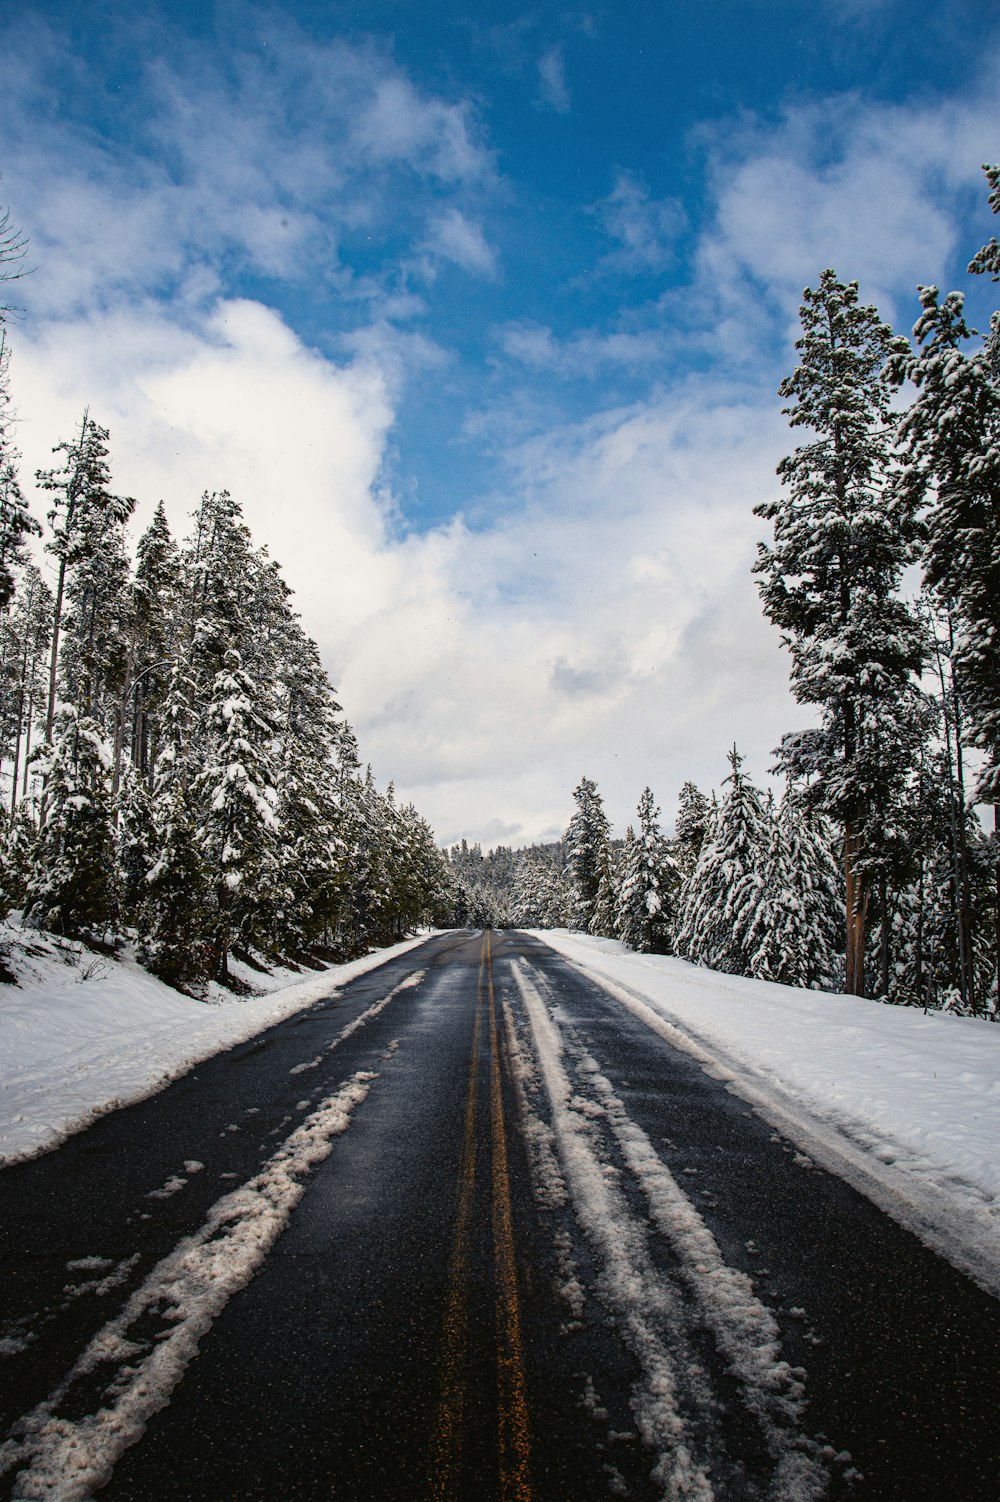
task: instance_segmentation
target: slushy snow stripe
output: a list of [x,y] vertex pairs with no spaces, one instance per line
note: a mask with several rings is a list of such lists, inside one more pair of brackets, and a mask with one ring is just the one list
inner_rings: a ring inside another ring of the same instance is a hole
[[[99,1331],[56,1391],[15,1426],[18,1437],[0,1446],[0,1476],[22,1466],[13,1483],[12,1502],[83,1502],[109,1480],[114,1466],[124,1451],[141,1438],[150,1416],[166,1404],[208,1330],[234,1294],[246,1285],[263,1263],[305,1191],[305,1178],[331,1153],[334,1138],[348,1129],[354,1109],[366,1098],[377,1074],[359,1070],[292,1133],[256,1176],[215,1203],[199,1231],[184,1240],[154,1268],[117,1317]],[[105,1407],[73,1421],[59,1417],[58,1410],[74,1383],[106,1367]],[[384,1009],[395,996],[417,984],[426,972],[411,975],[347,1026],[329,1046],[334,1047]],[[152,1314],[160,1325],[156,1341],[130,1339],[131,1328]]]
[[[524,1006],[549,1103],[560,1162],[581,1225],[602,1261],[600,1292],[615,1312],[618,1325],[643,1374],[634,1394],[633,1410],[643,1439],[659,1455],[652,1474],[668,1502],[712,1502],[714,1492],[708,1475],[696,1458],[688,1425],[680,1411],[680,1378],[671,1355],[659,1333],[661,1329],[683,1330],[683,1319],[677,1295],[664,1284],[649,1259],[645,1229],[633,1218],[622,1195],[609,1181],[593,1148],[587,1123],[570,1105],[573,1091],[562,1061],[562,1042],[541,996],[517,960],[511,966]],[[684,1362],[685,1396],[703,1410],[699,1417],[705,1419],[711,1405],[703,1374],[689,1356]]]
[[801,1431],[805,1388],[781,1355],[779,1327],[769,1309],[757,1298],[748,1275],[726,1264],[714,1236],[657,1153],[646,1133],[627,1115],[622,1102],[595,1060],[581,1048],[577,1057],[629,1168],[645,1195],[653,1221],[678,1256],[681,1276],[697,1303],[732,1371],[740,1381],[746,1405],[758,1420],[776,1465],[769,1489],[770,1497],[808,1502],[825,1494],[829,1476]]

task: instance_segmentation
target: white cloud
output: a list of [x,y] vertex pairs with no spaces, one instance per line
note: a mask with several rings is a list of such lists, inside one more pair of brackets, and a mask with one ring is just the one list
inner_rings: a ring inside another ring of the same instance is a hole
[[680,399],[627,409],[532,440],[511,455],[509,494],[493,526],[473,532],[458,520],[425,536],[394,539],[378,480],[393,419],[390,384],[369,354],[339,366],[307,349],[273,312],[254,302],[221,302],[198,333],[174,326],[154,304],[108,322],[99,317],[17,332],[14,356],[26,473],[49,461],[50,444],[72,432],[85,402],[111,430],[115,485],[141,498],[140,526],[161,495],[179,533],[202,490],[228,487],[241,502],[252,532],[280,560],[308,630],[317,638],[367,757],[430,817],[440,836],[489,837],[499,818],[512,838],[535,839],[566,821],[568,793],[583,770],[598,777],[613,815],[623,826],[647,780],[668,811],[683,778],[717,765],[733,737],[763,766],[787,702],[784,665],[758,612],[748,571],[755,527],[749,508],[768,484],[777,419],[730,395],[721,401],[694,387]]
[[996,134],[996,91],[1000,70],[993,68],[960,99],[920,105],[874,105],[853,94],[789,108],[778,126],[723,122],[701,132],[708,149],[716,207],[714,230],[703,238],[698,255],[699,285],[710,303],[720,287],[734,303],[764,292],[775,311],[793,309],[804,286],[813,284],[822,269],[832,265],[844,278],[859,279],[864,298],[875,301],[890,319],[910,310],[914,285],[942,279],[960,250],[957,233],[964,201],[981,186],[980,160],[987,158]]
[[559,340],[548,327],[529,323],[507,324],[497,331],[498,342],[506,355],[533,369],[550,371],[566,378],[590,378],[610,367],[639,368],[651,366],[664,358],[664,345],[659,333],[651,330],[635,332],[583,330],[566,339]]
[[372,161],[403,161],[419,170],[429,171],[446,181],[473,181],[491,175],[492,157],[475,138],[468,104],[464,102],[450,103],[421,96],[404,75],[397,73],[377,81],[372,95],[361,110],[351,133],[351,143]]
[[[358,285],[341,259],[341,239],[363,231],[376,242],[419,241],[432,204],[440,221],[444,252],[481,272],[494,256],[474,222],[462,213],[467,194],[480,203],[496,182],[493,156],[481,141],[471,104],[422,94],[386,53],[370,45],[320,44],[307,40],[289,23],[250,13],[252,22],[233,42],[224,71],[198,49],[178,46],[144,64],[141,118],[131,121],[135,148],[125,152],[62,108],[78,97],[83,121],[92,81],[82,74],[55,34],[36,22],[20,68],[0,98],[0,128],[6,141],[4,192],[30,235],[38,271],[24,295],[34,313],[47,316],[108,305],[123,294],[176,293],[196,271],[227,269],[286,280],[310,278],[393,301],[403,289]],[[64,89],[66,69],[74,76],[72,89]]]
[[539,60],[538,65],[541,98],[546,105],[558,113],[567,113],[572,105],[565,70],[565,61],[562,46],[557,44],[548,49]]
[[662,270],[674,259],[676,241],[687,226],[687,217],[682,204],[674,198],[653,199],[641,175],[632,171],[619,170],[611,193],[591,208],[608,236],[618,242],[617,248],[601,259],[598,269],[606,271],[643,272]]
[[497,260],[495,251],[488,243],[481,227],[473,223],[457,208],[451,207],[433,219],[422,248],[433,257],[452,262],[472,274],[492,278],[497,274]]

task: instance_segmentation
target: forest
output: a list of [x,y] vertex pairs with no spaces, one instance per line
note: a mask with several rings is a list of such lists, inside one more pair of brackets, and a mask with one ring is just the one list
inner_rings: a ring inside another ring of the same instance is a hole
[[[791,657],[791,690],[820,723],[785,735],[774,756],[786,789],[778,803],[749,780],[735,746],[720,798],[685,782],[672,840],[662,834],[652,791],[645,789],[624,842],[614,842],[596,783],[584,777],[574,793],[575,810],[561,845],[518,852],[454,848],[449,855],[474,921],[574,927],[650,952],[671,953],[723,972],[996,1018],[1000,912],[997,806],[1000,802],[1000,312],[983,338],[965,323],[963,293],[922,285],[912,344],[859,301],[858,285],[827,269],[803,298],[797,366],[779,387],[791,428],[804,430],[804,442],[778,465],[782,494],[755,509],[773,528],[773,541],[759,544],[755,568],[762,605]],[[971,258],[969,274],[1000,281],[1000,245],[994,237]],[[991,209],[1000,213],[1000,166],[986,166]],[[992,833],[981,825],[976,805],[993,805]]]
[[0,389],[0,745],[6,800],[0,892],[4,913],[20,908],[25,923],[100,948],[132,940],[139,960],[164,981],[197,994],[210,979],[238,989],[230,957],[255,965],[349,957],[401,937],[416,925],[450,923],[455,905],[449,870],[424,819],[374,784],[324,670],[315,644],[304,632],[277,563],[255,545],[235,500],[226,492],[203,494],[185,540],[174,541],[161,502],[130,558],[126,528],[136,501],[113,493],[108,432],[86,411],[75,434],[55,447],[56,464],[36,477],[50,500],[40,568],[29,543],[43,531],[28,511],[18,479],[6,347]]
[[[779,464],[780,494],[755,508],[773,530],[754,564],[761,603],[790,657],[792,693],[818,723],[785,735],[775,753],[782,798],[755,787],[735,746],[719,796],[685,782],[671,838],[648,786],[623,841],[614,840],[596,783],[583,777],[562,843],[487,853],[463,843],[443,853],[418,811],[377,788],[275,561],[254,543],[236,500],[226,491],[203,494],[184,540],[171,536],[162,502],[130,556],[127,527],[137,502],[114,492],[108,432],[87,412],[35,479],[49,500],[45,531],[28,509],[20,482],[9,350],[0,344],[0,755],[4,800],[0,901],[31,925],[100,946],[133,942],[140,961],[170,984],[196,992],[211,978],[237,987],[229,962],[352,956],[423,924],[575,928],[734,974],[995,1018],[1000,912],[1000,314],[983,337],[966,325],[963,293],[922,286],[912,342],[897,334],[829,268],[803,296],[797,366],[779,387],[791,428],[805,439]],[[1000,247],[995,237],[971,258],[969,274],[1000,281]],[[0,226],[0,268],[12,276],[24,243],[5,219]],[[1000,167],[985,167],[992,210],[1000,213]],[[976,812],[984,804],[995,810],[990,834]]]

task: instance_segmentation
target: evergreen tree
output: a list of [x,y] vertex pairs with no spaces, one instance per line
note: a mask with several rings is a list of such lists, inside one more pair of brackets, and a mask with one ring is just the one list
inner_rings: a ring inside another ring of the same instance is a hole
[[[9,625],[15,647],[16,679],[10,686],[17,703],[13,704],[14,734],[12,757],[11,813],[15,808],[19,798],[27,795],[30,755],[34,724],[39,707],[44,706],[47,683],[45,669],[51,640],[53,595],[36,566],[27,563],[21,571],[18,593],[9,615]],[[23,772],[20,790],[18,784],[19,771]]]
[[755,510],[774,523],[774,546],[759,545],[756,567],[765,614],[778,625],[792,656],[792,689],[798,701],[819,706],[823,729],[784,739],[780,758],[789,775],[807,780],[811,802],[843,826],[847,924],[846,985],[853,994],[864,992],[864,944],[870,896],[885,854],[883,835],[888,810],[897,803],[914,753],[911,731],[916,679],[922,660],[921,632],[897,590],[903,570],[915,557],[916,532],[911,499],[898,487],[889,487],[892,427],[885,362],[906,349],[872,308],[859,305],[857,283],[843,283],[828,269],[816,290],[805,290],[798,366],[780,387],[791,425],[810,428],[813,437],[778,466],[786,495]]
[[15,594],[17,570],[27,559],[27,542],[31,535],[40,535],[41,527],[28,510],[18,478],[17,462],[20,457],[13,442],[12,407],[8,382],[9,352],[4,331],[0,325],[0,613],[8,609]]
[[0,893],[0,905],[5,916],[11,908],[23,908],[26,902],[29,881],[36,872],[36,859],[38,831],[33,808],[28,800],[23,800],[4,827],[3,851],[0,866],[2,873],[2,889]]
[[695,870],[685,884],[674,951],[696,963],[716,970],[743,975],[751,974],[750,932],[763,897],[764,870],[771,843],[771,819],[759,790],[743,775],[741,758],[734,747],[728,755],[732,771],[723,784],[729,788],[709,826]]
[[171,536],[162,501],[157,506],[152,520],[137,546],[130,615],[132,636],[124,718],[129,725],[128,747],[131,760],[147,776],[154,766],[163,729],[160,718],[170,683],[171,666],[179,647],[178,617],[182,601],[179,549]]
[[188,790],[195,772],[190,758],[193,716],[191,708],[192,687],[186,659],[180,654],[174,662],[162,714],[163,741],[156,762],[151,802],[153,818],[152,860],[145,877],[146,896],[137,921],[141,932],[140,959],[155,975],[181,990],[197,990],[217,969],[217,956],[211,942],[212,898],[208,874],[201,852]]
[[239,653],[229,649],[215,678],[205,717],[206,761],[192,788],[199,821],[199,844],[214,892],[214,919],[220,979],[228,980],[228,960],[233,943],[251,944],[260,934],[260,873],[266,868],[275,835],[276,776],[271,751],[274,723],[266,692],[243,671]]
[[573,893],[572,925],[584,932],[588,931],[596,902],[610,829],[596,783],[584,776],[573,794],[576,808],[564,837],[567,854],[566,871]]
[[85,410],[78,439],[60,443],[52,452],[66,454],[62,467],[37,471],[39,485],[53,494],[53,504],[47,518],[53,533],[45,546],[58,562],[45,729],[46,741],[52,736],[65,605],[72,600],[72,626],[75,636],[69,687],[73,701],[86,711],[96,707],[102,690],[122,669],[121,620],[110,603],[119,604],[128,569],[123,564],[122,529],[136,502],[110,493],[108,431],[94,422]]
[[749,973],[755,977],[797,987],[828,990],[836,988],[840,975],[839,953],[844,924],[844,908],[841,878],[833,855],[831,831],[825,819],[798,807],[787,792],[776,815],[770,822],[770,843],[764,859],[759,902],[754,906],[748,923],[746,945],[749,956]]
[[141,940],[139,954],[143,963],[163,981],[181,990],[197,990],[217,970],[217,952],[209,941],[211,919],[207,873],[201,854],[184,780],[175,775],[164,787],[155,809],[155,835],[156,857],[146,876],[146,900],[140,915]]
[[655,805],[651,790],[647,787],[642,794],[637,811],[637,832],[627,836],[622,858],[616,914],[616,933],[621,940],[635,950],[650,953],[667,953],[671,951],[674,926],[674,911],[679,883],[679,871],[659,827],[659,808]]
[[120,784],[117,797],[118,814],[117,829],[117,842],[122,920],[131,925],[138,925],[148,897],[148,875],[155,859],[156,835],[152,802],[146,780],[135,767],[130,764]]
[[593,913],[590,922],[590,932],[595,936],[613,938],[617,932],[617,916],[620,887],[619,869],[610,842],[604,846],[600,859],[599,880]]
[[63,705],[56,718],[54,740],[43,748],[38,758],[45,788],[47,819],[39,835],[35,852],[35,867],[28,882],[26,915],[39,926],[66,936],[103,933],[117,918],[116,864],[110,788],[111,749],[99,726],[72,706]]
[[913,331],[920,352],[898,356],[892,367],[897,380],[909,379],[917,388],[916,400],[900,422],[900,440],[907,462],[905,478],[911,505],[923,500],[930,485],[936,494],[927,519],[925,566],[928,583],[957,620],[954,660],[969,718],[971,740],[985,753],[977,790],[980,801],[1000,804],[1000,552],[996,545],[1000,530],[1000,394],[984,350],[967,353],[963,346],[973,336],[964,319],[962,293],[951,292],[940,302],[936,287],[919,288],[923,312]]
[[682,877],[686,878],[694,869],[704,841],[710,818],[710,807],[707,799],[691,781],[686,780],[682,786],[679,797],[679,806],[676,824],[677,849],[676,858]]
[[[976,253],[968,267],[969,273],[990,275],[994,281],[1000,281],[1000,243],[994,236]],[[1000,165],[983,164],[983,170],[990,188],[989,205],[994,214],[1000,214]]]

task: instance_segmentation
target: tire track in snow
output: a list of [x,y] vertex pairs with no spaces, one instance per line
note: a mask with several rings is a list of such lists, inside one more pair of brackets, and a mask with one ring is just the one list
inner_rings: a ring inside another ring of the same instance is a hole
[[[359,1070],[290,1134],[258,1173],[215,1203],[199,1230],[184,1239],[155,1266],[118,1315],[102,1327],[49,1398],[12,1425],[11,1437],[0,1446],[0,1479],[16,1471],[9,1494],[11,1502],[83,1502],[108,1481],[119,1457],[143,1436],[149,1418],[167,1403],[206,1333],[232,1297],[251,1280],[271,1250],[305,1192],[307,1177],[332,1151],[334,1139],[349,1127],[354,1109],[365,1100],[378,1074]],[[102,1375],[104,1406],[77,1419],[59,1415],[76,1385]],[[398,994],[419,984],[427,971],[415,972],[358,1017],[328,1046],[328,1052],[382,1011]]]
[[681,1411],[683,1404],[696,1412],[700,1427],[707,1424],[711,1403],[705,1374],[687,1351],[679,1363],[659,1332],[684,1330],[679,1298],[658,1274],[649,1255],[646,1229],[633,1215],[619,1189],[610,1182],[594,1149],[592,1127],[570,1104],[574,1092],[562,1060],[563,1041],[542,997],[520,963],[513,959],[511,967],[527,1017],[550,1108],[559,1164],[578,1218],[602,1264],[598,1288],[643,1374],[633,1394],[633,1412],[644,1442],[658,1454],[652,1475],[668,1502],[714,1502],[715,1495],[707,1469],[698,1457],[693,1427]]
[[755,1293],[749,1276],[727,1264],[710,1229],[657,1153],[647,1134],[629,1116],[610,1082],[582,1043],[569,1045],[603,1111],[628,1168],[644,1193],[653,1222],[670,1244],[679,1261],[680,1276],[698,1306],[732,1372],[739,1381],[746,1405],[756,1418],[776,1464],[768,1494],[770,1498],[810,1502],[823,1496],[830,1479],[813,1443],[802,1432],[805,1404],[804,1374],[792,1369],[781,1354],[781,1334],[773,1314]]
[[714,1235],[661,1159],[646,1133],[629,1117],[620,1098],[574,1027],[564,1025],[558,1005],[551,1014],[539,987],[552,994],[548,979],[532,968],[515,963],[515,974],[524,997],[528,985],[536,996],[534,1013],[526,1007],[537,1044],[536,1018],[540,1007],[552,1030],[549,1040],[571,1056],[593,1095],[590,1102],[575,1095],[566,1069],[559,1110],[567,1119],[598,1116],[606,1122],[628,1169],[643,1193],[653,1224],[669,1243],[679,1262],[679,1276],[739,1385],[745,1405],[756,1420],[774,1465],[765,1495],[774,1502],[816,1502],[826,1493],[830,1478],[817,1446],[801,1431],[806,1403],[802,1375],[782,1358],[780,1330],[771,1311],[756,1295],[748,1275],[726,1264]]

